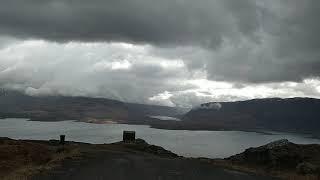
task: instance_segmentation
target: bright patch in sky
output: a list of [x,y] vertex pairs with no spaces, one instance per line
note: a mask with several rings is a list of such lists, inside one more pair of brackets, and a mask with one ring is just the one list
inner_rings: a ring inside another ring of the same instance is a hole
[[293,97],[297,96],[320,97],[320,81],[316,78],[308,78],[301,82],[258,83],[258,84],[210,80],[206,78],[207,74],[205,69],[194,69],[190,67],[190,56],[166,56],[156,52],[163,52],[163,50],[151,45],[135,45],[127,43],[82,43],[78,42],[60,43],[55,43],[42,40],[28,40],[16,42],[0,49],[0,86],[11,89],[17,89],[32,95],[45,95],[49,94],[60,95],[102,97],[115,99],[123,101],[173,106],[192,107],[206,102],[217,101],[232,101],[256,98],[277,97]]

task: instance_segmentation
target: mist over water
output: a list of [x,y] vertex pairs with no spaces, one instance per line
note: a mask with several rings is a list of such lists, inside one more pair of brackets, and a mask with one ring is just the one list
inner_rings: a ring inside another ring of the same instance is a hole
[[75,141],[93,143],[110,143],[122,140],[122,130],[131,130],[136,131],[137,137],[145,140],[149,143],[161,146],[182,156],[193,157],[224,158],[241,152],[250,147],[260,146],[275,140],[285,138],[292,142],[302,144],[308,144],[313,143],[320,144],[320,140],[311,138],[305,135],[282,133],[265,134],[252,132],[230,131],[199,131],[177,130],[168,130],[154,129],[144,125],[109,124],[93,124],[73,121],[51,122],[43,122],[29,121],[26,119],[0,119],[0,136],[18,139],[32,139],[41,140],[58,139],[60,134],[65,134],[68,141]]

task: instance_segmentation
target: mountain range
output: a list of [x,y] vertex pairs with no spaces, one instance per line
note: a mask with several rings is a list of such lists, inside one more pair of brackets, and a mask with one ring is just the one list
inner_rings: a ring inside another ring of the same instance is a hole
[[244,101],[230,102],[215,102],[203,104],[199,107],[193,109],[183,117],[184,122],[188,123],[205,124],[209,126],[214,126],[235,129],[256,129],[282,131],[303,132],[318,132],[320,129],[320,100],[311,98],[289,98],[285,99],[277,98],[267,98],[265,99],[256,99]]
[[141,121],[151,115],[155,115],[174,116],[172,117],[178,116],[186,112],[186,110],[181,108],[175,108],[162,106],[128,103],[102,98],[77,97],[57,96],[30,96],[17,91],[3,91],[0,95],[0,118],[8,117],[6,118],[15,117],[28,118],[32,120],[45,121],[77,120],[82,121],[102,123],[106,122],[127,123]]
[[[233,130],[256,131],[279,131],[305,133],[310,133],[317,136],[320,136],[320,100],[311,98],[289,98],[285,99],[277,98],[255,99],[243,101],[229,102],[212,102],[204,104],[190,110],[181,108],[130,103],[101,98],[77,97],[55,96],[30,96],[17,91],[1,91],[0,96],[0,118],[26,118],[38,121],[51,121],[74,120],[96,123],[116,123],[139,124],[149,125],[155,128],[168,129],[201,130]],[[155,116],[167,116],[181,119],[179,120],[161,120],[153,117]]]

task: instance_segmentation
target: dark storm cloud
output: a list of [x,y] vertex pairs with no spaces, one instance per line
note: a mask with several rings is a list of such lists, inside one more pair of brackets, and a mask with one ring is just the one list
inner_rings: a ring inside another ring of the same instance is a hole
[[[0,34],[25,39],[44,39],[57,42],[80,41],[92,42],[99,41],[115,41],[150,44],[156,47],[167,48],[180,47],[181,51],[162,51],[164,57],[182,57],[191,70],[202,68],[208,73],[208,78],[214,80],[260,83],[264,82],[299,81],[306,78],[320,76],[320,39],[318,35],[320,31],[320,24],[318,20],[320,9],[320,1],[316,0],[220,0],[89,0],[2,0],[0,6]],[[184,47],[192,48],[201,50],[200,55],[184,54]]]
[[[223,46],[221,51],[217,51],[214,57],[214,60],[209,63],[209,77],[215,79],[237,81],[247,81],[256,83],[263,82],[288,81],[300,81],[306,78],[316,77],[320,76],[320,40],[319,36],[320,28],[320,24],[318,20],[320,9],[320,1],[312,0],[300,1],[296,0],[284,1],[275,1],[258,1],[257,18],[259,21],[259,30],[251,34],[257,34],[252,40],[244,39],[238,42],[231,40]],[[243,11],[239,17],[250,17]],[[249,23],[255,28],[254,22]],[[246,27],[250,27],[248,24]]]
[[107,0],[33,0],[29,1],[13,0],[6,0],[1,1],[0,12],[0,33],[26,38],[43,38],[56,41],[68,41],[72,40],[81,41],[126,41],[143,43],[175,45],[192,44],[199,44],[209,47],[214,47],[220,44],[223,36],[231,36],[238,31],[236,26],[238,25],[241,33],[248,34],[254,32],[257,24],[254,5],[253,1],[248,0],[244,0],[240,3],[236,1],[206,0],[197,1],[189,0]]

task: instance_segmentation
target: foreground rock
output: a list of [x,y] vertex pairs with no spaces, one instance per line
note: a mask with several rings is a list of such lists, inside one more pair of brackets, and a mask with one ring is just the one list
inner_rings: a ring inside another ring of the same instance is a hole
[[220,161],[216,161],[218,164],[226,166],[231,168],[254,172],[259,172],[262,174],[271,174],[275,176],[282,177],[286,179],[320,179],[320,145],[301,145],[292,143],[285,139],[270,143],[260,147],[254,148],[250,148],[246,150],[242,153],[230,157]]

